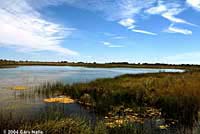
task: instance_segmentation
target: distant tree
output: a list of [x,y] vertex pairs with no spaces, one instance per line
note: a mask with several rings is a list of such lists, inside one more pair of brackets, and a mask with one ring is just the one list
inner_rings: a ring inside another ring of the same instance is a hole
[[68,63],[68,61],[61,61],[61,63]]

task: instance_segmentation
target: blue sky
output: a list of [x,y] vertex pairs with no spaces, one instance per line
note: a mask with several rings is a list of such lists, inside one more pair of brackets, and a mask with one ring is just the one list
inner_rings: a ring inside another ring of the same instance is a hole
[[99,62],[120,62],[124,61],[138,63],[138,62],[159,63],[167,63],[180,64],[184,63],[193,64],[200,64],[200,20],[200,0],[5,0],[0,0],[0,59],[25,60],[57,61],[66,60],[70,61]]

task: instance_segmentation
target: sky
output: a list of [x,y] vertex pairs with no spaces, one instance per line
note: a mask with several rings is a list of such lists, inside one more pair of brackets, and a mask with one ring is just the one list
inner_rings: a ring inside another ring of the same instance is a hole
[[153,63],[188,64],[200,64],[200,0],[0,0],[0,59],[21,60],[48,61],[70,61],[97,62],[101,63],[108,62]]

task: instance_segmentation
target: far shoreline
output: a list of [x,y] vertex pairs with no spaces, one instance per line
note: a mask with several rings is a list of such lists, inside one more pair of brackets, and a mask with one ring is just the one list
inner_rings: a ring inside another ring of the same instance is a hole
[[106,63],[94,63],[74,62],[68,62],[64,61],[58,62],[48,62],[30,61],[16,61],[0,60],[0,69],[3,68],[15,68],[19,66],[69,66],[80,67],[97,68],[141,68],[158,69],[183,69],[187,71],[195,71],[200,70],[200,65],[180,64],[182,65],[171,64],[167,64],[155,63],[156,64],[145,63],[139,64],[141,63],[135,64],[137,63],[118,62]]

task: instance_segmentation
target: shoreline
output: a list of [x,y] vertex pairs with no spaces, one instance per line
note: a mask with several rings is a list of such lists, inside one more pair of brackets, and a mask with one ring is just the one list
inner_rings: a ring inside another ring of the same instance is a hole
[[200,70],[200,66],[198,65],[166,65],[160,65],[154,64],[156,65],[150,64],[145,65],[133,64],[101,64],[85,63],[81,64],[77,63],[50,63],[44,62],[46,63],[34,63],[16,64],[1,64],[0,62],[0,69],[5,68],[16,68],[20,66],[65,66],[78,67],[95,68],[138,68],[159,69],[182,69],[186,71],[198,71]]

